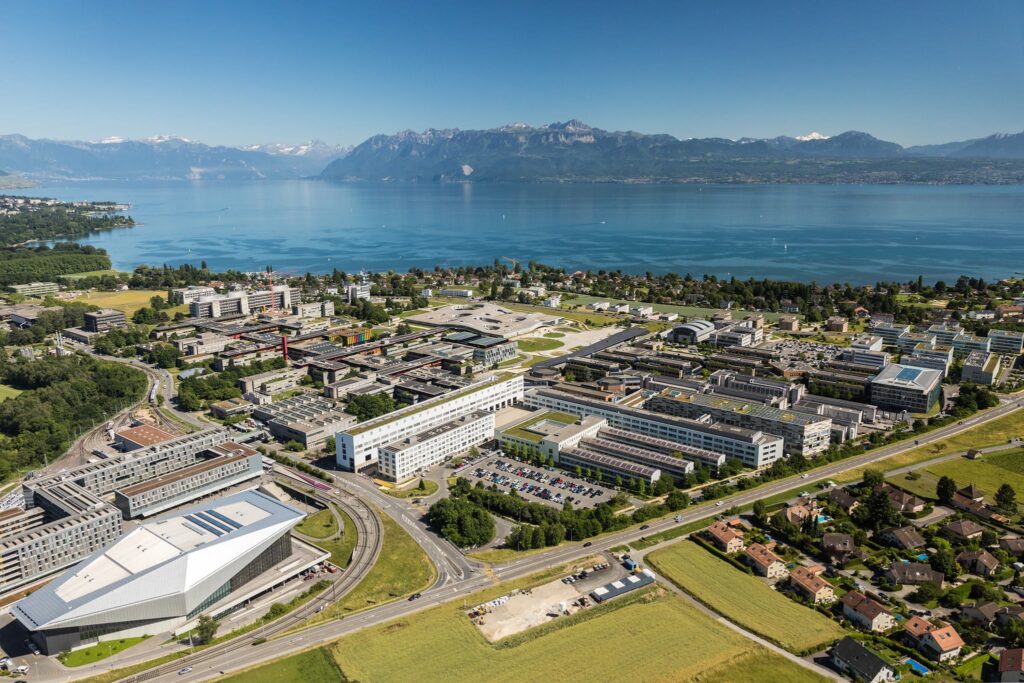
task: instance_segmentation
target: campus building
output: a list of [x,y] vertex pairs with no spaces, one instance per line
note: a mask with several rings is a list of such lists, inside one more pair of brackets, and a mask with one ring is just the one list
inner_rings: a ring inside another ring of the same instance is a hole
[[378,462],[379,451],[381,447],[421,433],[476,411],[494,411],[509,406],[523,398],[523,376],[506,373],[501,373],[439,397],[425,401],[339,431],[336,435],[336,455],[338,466],[349,471],[356,471],[370,464]]
[[225,294],[216,294],[200,297],[189,304],[190,318],[217,318],[228,316],[249,315],[268,310],[289,311],[293,301],[298,301],[300,294],[299,290],[285,285],[275,285],[271,290],[258,290],[251,292],[238,291]]
[[8,288],[13,293],[29,297],[42,297],[47,295],[56,294],[59,290],[57,283],[51,282],[30,282],[32,283],[10,285]]
[[101,310],[85,312],[83,329],[88,332],[99,333],[126,326],[126,317],[124,312],[114,309],[99,309]]
[[998,381],[1001,369],[1000,355],[981,351],[973,351],[964,360],[961,377],[962,381],[986,385],[993,385]]
[[914,413],[927,413],[940,398],[941,390],[942,373],[938,370],[895,364],[890,364],[870,381],[870,397],[871,403],[885,410],[898,411],[906,411]]
[[668,390],[647,400],[644,407],[655,412],[698,420],[707,415],[717,422],[776,435],[785,440],[785,452],[812,457],[827,449],[830,442],[831,418],[807,413],[785,410],[762,404],[739,400],[720,395]]
[[1017,355],[1021,354],[1024,349],[1024,332],[1019,332],[997,329],[990,329],[986,335],[990,340],[990,351],[997,353],[1005,353]]
[[32,640],[48,655],[98,642],[182,630],[204,612],[219,614],[311,566],[294,558],[290,529],[304,517],[304,513],[254,489],[190,508],[177,515],[138,526],[115,543],[102,546],[74,568],[17,603],[10,612],[31,634]]
[[172,299],[172,303],[179,304],[191,304],[203,298],[212,297],[217,293],[213,287],[192,285],[194,286],[171,289]]
[[495,416],[493,412],[475,411],[468,414],[380,448],[379,471],[387,478],[397,482],[403,482],[423,471],[473,447],[494,438]]
[[672,442],[737,459],[751,467],[758,468],[770,465],[783,456],[783,438],[763,432],[730,425],[672,416],[571,394],[556,387],[533,389],[525,395],[524,402],[528,407],[555,410],[583,417],[594,416],[604,418],[611,427]]
[[269,430],[275,437],[284,441],[297,441],[306,449],[322,446],[334,434],[355,424],[356,419],[353,415],[343,412],[336,403],[310,393],[302,393],[279,401],[255,407],[252,414],[253,418],[266,423]]

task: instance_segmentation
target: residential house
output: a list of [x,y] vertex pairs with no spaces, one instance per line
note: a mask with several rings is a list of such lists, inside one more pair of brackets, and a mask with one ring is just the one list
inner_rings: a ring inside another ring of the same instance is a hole
[[836,643],[832,650],[832,659],[835,666],[838,670],[848,674],[855,680],[867,683],[884,683],[896,680],[894,668],[873,652],[865,647],[861,642],[851,637],[847,636]]
[[972,483],[957,490],[956,493],[975,502],[980,503],[984,502],[984,492],[978,488]]
[[856,552],[857,548],[853,536],[848,534],[838,533],[824,533],[822,539],[822,549],[831,561],[840,564],[845,563]]
[[964,519],[955,521],[948,524],[941,528],[941,533],[947,537],[954,541],[963,542],[980,539],[984,528],[979,524],[971,520]]
[[757,574],[768,579],[778,579],[786,576],[786,567],[784,561],[766,547],[759,543],[752,543],[746,550],[746,557],[748,562],[754,569]]
[[985,627],[990,626],[995,620],[1000,607],[996,602],[976,602],[962,607],[961,612],[964,619],[972,623]]
[[995,615],[997,623],[1001,626],[1005,626],[1006,624],[1014,619],[1020,619],[1024,620],[1024,607],[1018,604],[1011,605],[1002,607],[997,610]]
[[945,624],[933,628],[919,640],[919,649],[928,656],[938,661],[943,662],[956,658],[960,653],[964,645],[964,641],[952,625]]
[[920,548],[925,546],[925,540],[918,530],[912,526],[905,526],[903,527],[886,529],[879,532],[879,539],[892,546],[908,550]]
[[998,681],[1005,682],[1020,682],[1024,681],[1024,648],[1007,648],[1000,655],[998,667]]
[[999,544],[1000,548],[1007,552],[1009,554],[1018,557],[1024,555],[1024,538],[1014,537],[1008,537],[1000,539]]
[[992,576],[998,568],[999,562],[991,553],[983,549],[982,550],[964,551],[957,555],[956,560],[964,569],[978,576],[985,577]]
[[705,531],[705,535],[722,551],[728,553],[733,553],[743,551],[745,546],[742,533],[732,528],[721,521],[716,521]]
[[796,593],[816,605],[822,603],[832,603],[835,599],[833,586],[805,566],[797,566],[789,573],[790,584]]
[[944,578],[944,574],[933,569],[927,564],[916,562],[893,562],[889,569],[885,572],[885,576],[891,583],[903,585],[921,585],[927,583],[931,583],[941,588]]
[[843,606],[843,613],[846,618],[865,629],[875,632],[885,632],[891,630],[895,625],[895,620],[891,612],[878,602],[857,591],[850,591],[841,598]]
[[831,490],[828,497],[829,502],[844,510],[847,514],[851,514],[860,504],[860,501],[845,487],[840,488],[838,487]]
[[820,513],[821,509],[813,500],[805,499],[801,499],[801,501],[795,504],[789,505],[782,511],[783,516],[792,524],[799,527],[809,518],[816,518]]
[[894,508],[901,513],[918,513],[923,511],[926,505],[926,501],[914,495],[891,486],[887,484],[882,485],[889,498]]

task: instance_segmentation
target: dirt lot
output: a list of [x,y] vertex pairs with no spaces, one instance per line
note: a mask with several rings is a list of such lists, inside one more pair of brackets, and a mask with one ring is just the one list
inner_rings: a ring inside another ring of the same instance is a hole
[[[531,502],[539,502],[560,508],[568,497],[576,508],[586,508],[611,499],[614,494],[611,490],[557,470],[553,471],[531,465],[524,464],[506,456],[482,459],[476,466],[466,468],[459,473],[472,481],[481,480],[487,485],[494,483],[503,488],[510,489],[515,488],[520,496]],[[589,495],[588,490],[597,494]]]
[[592,607],[594,603],[588,595],[591,590],[621,577],[625,572],[621,565],[608,563],[606,559],[601,561],[609,564],[608,568],[593,572],[585,579],[580,579],[571,584],[559,579],[528,590],[519,591],[497,599],[485,607],[486,613],[475,621],[482,634],[492,642],[540,625],[560,617],[563,602],[569,615],[586,608],[577,604],[581,597],[587,596],[587,605]]

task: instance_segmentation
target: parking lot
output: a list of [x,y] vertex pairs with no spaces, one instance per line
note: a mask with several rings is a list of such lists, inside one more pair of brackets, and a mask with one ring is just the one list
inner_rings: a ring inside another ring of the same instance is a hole
[[555,468],[542,468],[521,463],[505,456],[486,459],[475,466],[468,467],[460,474],[472,481],[479,480],[488,485],[493,484],[506,489],[515,491],[522,497],[531,502],[541,502],[560,508],[567,500],[578,508],[591,507],[611,499],[614,493],[606,488],[565,473]]

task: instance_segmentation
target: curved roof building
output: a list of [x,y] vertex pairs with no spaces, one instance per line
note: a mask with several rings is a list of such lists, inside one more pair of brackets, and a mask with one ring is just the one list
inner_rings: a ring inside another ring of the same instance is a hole
[[706,320],[692,320],[674,328],[670,334],[672,341],[679,343],[697,344],[706,340],[710,337],[715,330],[714,324]]
[[10,613],[33,634],[33,638],[46,653],[63,651],[103,639],[162,633],[179,628],[206,610],[229,600],[233,592],[292,555],[290,529],[304,517],[304,513],[257,490],[250,490],[189,508],[175,515],[140,525],[106,548],[97,551],[59,577],[13,606]]

